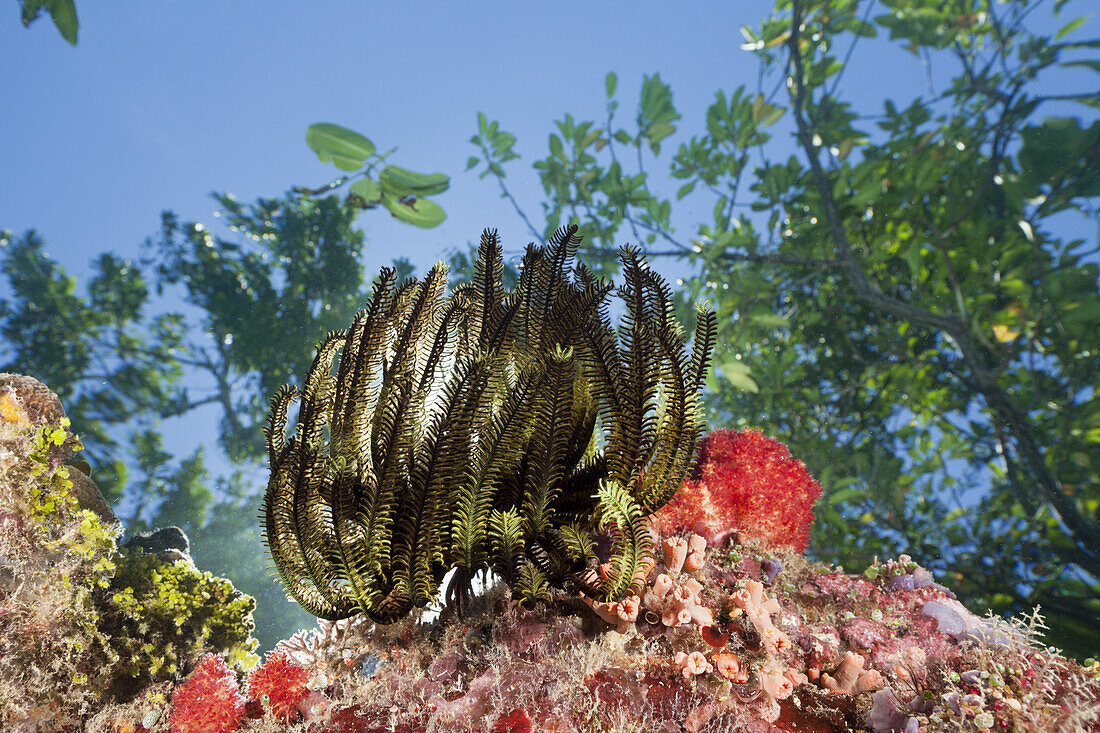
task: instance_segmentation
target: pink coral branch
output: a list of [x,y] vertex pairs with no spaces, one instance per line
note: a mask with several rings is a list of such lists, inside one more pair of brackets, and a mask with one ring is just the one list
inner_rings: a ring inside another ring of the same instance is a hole
[[768,652],[774,656],[784,656],[791,650],[791,642],[788,636],[775,627],[771,619],[771,614],[781,612],[777,599],[767,597],[763,591],[763,585],[759,581],[748,579],[744,587],[730,595],[731,602],[745,613],[757,631]]

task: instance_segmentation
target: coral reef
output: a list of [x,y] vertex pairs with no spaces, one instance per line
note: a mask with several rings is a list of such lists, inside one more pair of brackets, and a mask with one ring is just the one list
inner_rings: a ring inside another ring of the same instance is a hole
[[[628,595],[618,601],[561,597],[537,610],[526,609],[501,580],[473,598],[465,616],[406,620],[381,626],[364,616],[320,623],[283,642],[251,676],[245,691],[219,667],[173,692],[170,717],[162,703],[114,708],[114,729],[142,733],[239,730],[253,732],[370,733],[468,731],[499,733],[649,733],[839,733],[930,733],[942,731],[1100,731],[1100,664],[1086,668],[1039,644],[1040,617],[1008,620],[976,617],[907,555],[873,565],[860,574],[848,574],[830,565],[808,562],[787,543],[767,544],[766,533],[746,536],[700,525],[704,533],[724,535],[717,545],[695,532],[662,533],[657,515],[648,527],[659,554],[637,570]],[[223,728],[165,727],[164,721],[187,720],[198,684],[210,689],[208,718]],[[138,725],[151,709],[157,712],[152,725]]]
[[113,704],[134,702],[148,707],[208,652],[223,655],[241,672],[254,665],[251,612],[255,601],[237,592],[228,581],[200,572],[178,548],[163,547],[161,554],[145,554],[138,540],[119,550],[120,528],[92,481],[68,462],[82,449],[55,395],[34,379],[17,375],[0,375],[0,729],[32,733],[80,729],[82,720],[102,726]]
[[99,627],[111,633],[113,650],[120,656],[115,669],[116,679],[110,690],[114,696],[125,698],[151,682],[171,678],[185,671],[189,663],[204,653],[221,654],[238,670],[248,669],[255,663],[252,615],[256,600],[235,589],[230,581],[199,570],[187,559],[166,561],[157,555],[130,548],[117,553],[118,570],[98,599]]
[[[180,532],[134,539],[120,552],[114,531],[72,498],[58,450],[79,447],[65,424],[31,426],[17,398],[0,394],[0,500],[0,729],[30,733],[85,730],[91,733],[441,733],[454,730],[499,733],[776,733],[994,731],[1100,731],[1100,665],[1082,666],[1041,644],[1041,616],[1007,620],[976,616],[908,556],[877,562],[858,575],[806,559],[797,551],[805,508],[785,514],[740,511],[736,530],[717,524],[715,506],[748,507],[723,482],[746,485],[738,471],[696,469],[685,481],[685,491],[705,484],[714,506],[673,506],[643,525],[657,553],[635,566],[625,593],[613,601],[585,593],[612,570],[606,562],[587,569],[591,577],[572,595],[563,589],[533,610],[500,578],[472,597],[464,615],[414,617],[383,626],[364,615],[320,622],[284,641],[259,665],[247,639],[249,599],[192,568]],[[775,491],[786,497],[813,496],[814,486],[797,476],[784,449]],[[120,694],[110,691],[121,677],[145,687]],[[595,538],[596,553],[614,543],[607,532]],[[179,620],[181,637],[174,637],[161,625]],[[726,433],[703,444],[728,445],[734,438]],[[764,473],[751,482],[769,491]],[[704,451],[703,462],[724,460]],[[137,678],[129,664],[147,667]]]
[[[660,537],[664,551],[640,590],[639,612],[649,596],[670,595],[667,586],[691,589],[696,606],[710,614],[666,620],[663,614],[620,613],[598,601],[539,611],[524,609],[503,582],[474,597],[467,616],[442,620],[407,619],[389,626],[376,625],[364,616],[325,622],[282,643],[248,685],[239,731],[312,731],[316,733],[425,733],[432,731],[599,733],[634,731],[788,733],[856,731],[1100,731],[1100,668],[1086,669],[1036,644],[1034,621],[977,620],[980,627],[998,634],[956,638],[923,610],[926,604],[953,600],[950,592],[932,583],[917,588],[891,587],[892,569],[918,571],[906,557],[875,566],[873,580],[787,554],[773,584],[765,585],[768,548],[733,536],[726,545],[704,549],[699,568],[684,570],[679,540],[699,546],[701,537]],[[241,703],[227,699],[224,710],[232,713]],[[239,689],[225,677],[225,689]]]

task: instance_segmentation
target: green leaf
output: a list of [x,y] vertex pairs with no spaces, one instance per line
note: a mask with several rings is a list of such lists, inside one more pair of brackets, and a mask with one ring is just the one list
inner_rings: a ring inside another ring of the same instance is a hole
[[760,123],[763,126],[770,126],[779,120],[785,113],[786,108],[770,105],[765,105],[766,110],[764,113]]
[[645,136],[649,142],[652,150],[656,153],[659,152],[659,143],[664,139],[671,135],[675,132],[676,127],[670,123],[663,122],[651,125],[647,130]]
[[309,126],[306,135],[306,142],[317,155],[322,163],[332,162],[336,167],[346,171],[354,171],[361,167],[368,157],[374,154],[375,146],[369,139],[358,133],[338,125],[327,123],[316,123]]
[[763,116],[765,105],[765,99],[763,94],[757,94],[753,101],[751,110],[752,114],[752,118],[755,123],[759,123]]
[[685,196],[692,192],[695,187],[697,182],[696,180],[692,180],[680,187],[677,192],[676,196],[677,200],[681,199]]
[[915,279],[919,278],[921,273],[921,253],[922,245],[919,240],[914,240],[909,245],[906,251],[906,260],[912,277]]
[[787,30],[768,40],[765,45],[765,48],[773,48],[787,41],[791,37],[791,32]]
[[843,140],[838,147],[838,151],[837,158],[838,162],[843,162],[848,157],[856,142],[854,138],[849,137]]
[[716,367],[716,371],[720,373],[738,390],[755,394],[759,392],[759,388],[755,381],[751,378],[751,367],[738,360],[730,360]]
[[1071,60],[1060,64],[1063,68],[1072,67],[1087,68],[1094,71],[1100,72],[1100,60],[1092,59]]
[[28,27],[32,21],[36,18],[40,10],[45,3],[45,0],[23,0],[22,5],[21,19],[24,27]]
[[75,7],[73,0],[46,0],[45,6],[59,32],[66,41],[75,46],[77,41],[79,25]]
[[780,328],[788,326],[788,318],[771,312],[764,312],[755,314],[750,317],[752,321],[767,328]]
[[743,361],[738,359],[730,359],[723,363],[721,367],[724,373],[735,372],[747,374],[751,373],[751,367]]
[[446,215],[442,207],[429,199],[421,197],[405,197],[398,199],[386,193],[382,193],[382,203],[396,219],[423,228],[433,228],[445,221]]
[[380,175],[380,181],[383,188],[387,193],[397,197],[412,195],[413,196],[432,195],[444,192],[449,188],[449,177],[442,173],[426,174],[421,174],[396,166],[391,165],[386,167]]
[[382,199],[382,188],[380,183],[374,180],[365,178],[355,182],[350,188],[351,192],[368,203],[375,203]]
[[671,88],[661,81],[658,73],[651,77],[644,77],[639,105],[638,124],[642,137],[647,140],[654,154],[659,154],[660,141],[674,133],[676,128],[672,123],[681,117],[674,107]]
[[835,505],[847,502],[864,497],[865,493],[862,489],[854,488],[843,488],[828,495],[828,499],[831,504]]
[[470,156],[467,160],[465,170],[469,170],[476,166],[480,162],[478,157],[474,156]]
[[552,155],[562,160],[565,160],[562,141],[560,139],[556,134],[551,134],[549,138],[549,148]]
[[605,78],[605,84],[606,94],[609,99],[613,97],[617,88],[618,81],[617,76],[614,72],[609,72]]
[[1081,16],[1071,21],[1062,27],[1055,35],[1055,40],[1059,40],[1061,39],[1078,28],[1086,22],[1088,16]]

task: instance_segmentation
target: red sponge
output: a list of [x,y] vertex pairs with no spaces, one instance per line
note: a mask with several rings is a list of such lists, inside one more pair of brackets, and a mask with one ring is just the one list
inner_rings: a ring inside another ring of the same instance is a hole
[[250,699],[262,701],[278,719],[288,723],[296,718],[298,712],[296,706],[310,692],[306,686],[310,675],[306,670],[292,663],[284,652],[276,651],[269,654],[264,664],[253,670],[249,677],[248,686]]
[[173,692],[170,725],[171,733],[229,733],[237,728],[244,713],[245,705],[234,674],[221,657],[207,653],[184,683]]
[[697,464],[673,499],[653,516],[651,522],[661,532],[667,534],[687,530],[703,535],[710,544],[720,544],[735,529],[741,537],[755,537],[771,547],[788,546],[800,552],[805,550],[813,517],[812,506],[822,489],[802,462],[792,458],[786,446],[756,430],[746,429],[739,432],[720,428],[701,440]]

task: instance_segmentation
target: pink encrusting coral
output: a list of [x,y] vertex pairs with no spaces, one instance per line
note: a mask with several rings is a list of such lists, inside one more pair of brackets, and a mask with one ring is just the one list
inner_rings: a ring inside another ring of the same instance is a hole
[[709,433],[699,444],[697,463],[692,473],[683,483],[677,496],[653,517],[652,524],[665,535],[688,529],[699,534],[712,544],[722,544],[735,530],[740,538],[757,540],[769,547],[787,546],[799,552],[805,551],[813,518],[812,507],[822,490],[802,462],[793,458],[783,444],[752,429],[737,431],[722,429]]

